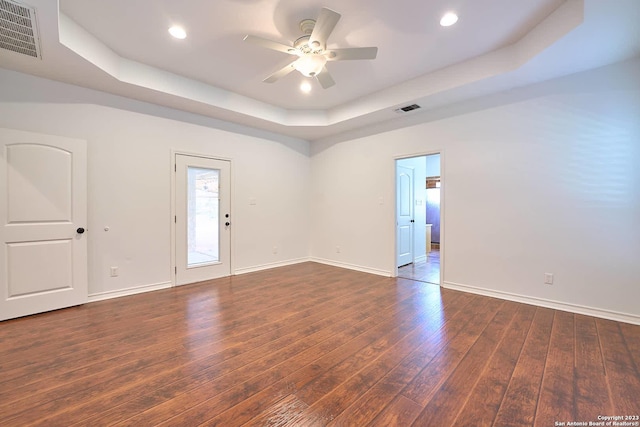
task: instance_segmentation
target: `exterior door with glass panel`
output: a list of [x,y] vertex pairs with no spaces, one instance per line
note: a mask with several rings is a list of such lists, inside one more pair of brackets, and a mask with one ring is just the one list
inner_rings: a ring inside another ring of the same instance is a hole
[[176,286],[230,275],[230,229],[231,225],[230,208],[230,161],[209,158],[176,154],[175,162],[176,244]]
[[0,129],[0,320],[8,319],[57,309],[85,303],[88,298],[87,257],[87,236],[85,229],[87,223],[86,156],[86,141],[7,129]]

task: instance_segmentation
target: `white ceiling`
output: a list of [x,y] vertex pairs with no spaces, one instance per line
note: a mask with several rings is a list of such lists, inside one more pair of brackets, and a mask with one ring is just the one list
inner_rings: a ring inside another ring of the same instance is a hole
[[[428,110],[482,95],[624,60],[640,54],[640,0],[403,0],[399,3],[385,0],[318,1],[314,0],[194,0],[179,2],[172,0],[60,0],[59,10],[56,0],[20,0],[36,9],[41,36],[42,61],[0,49],[0,67],[11,69],[150,102],[312,141],[383,122],[392,128],[401,116],[393,109],[416,102]],[[329,48],[378,46],[378,58],[372,61],[340,61],[326,64],[337,85],[325,90],[314,80],[312,92],[304,95],[298,87],[307,78],[295,72],[270,85],[261,80],[291,61],[291,56],[241,41],[247,33],[289,44],[302,34],[297,26],[301,19],[315,18],[323,6],[343,14],[327,43]],[[454,11],[461,17],[456,25],[446,28],[439,26],[440,17],[447,11]],[[184,40],[173,39],[166,30],[175,23],[185,26],[189,36]]]

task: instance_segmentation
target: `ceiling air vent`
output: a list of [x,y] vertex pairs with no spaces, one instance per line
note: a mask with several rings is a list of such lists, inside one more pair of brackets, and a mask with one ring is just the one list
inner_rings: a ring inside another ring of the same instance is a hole
[[35,9],[31,7],[8,0],[0,0],[0,48],[36,58],[41,58],[39,42],[39,36],[37,32]]
[[420,106],[416,104],[412,104],[407,106],[398,108],[394,110],[395,112],[400,113],[404,113],[415,110],[421,108]]

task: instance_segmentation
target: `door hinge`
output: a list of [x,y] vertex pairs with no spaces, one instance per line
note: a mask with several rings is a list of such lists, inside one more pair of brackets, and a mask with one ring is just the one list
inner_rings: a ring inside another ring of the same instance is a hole
[[178,266],[174,267],[174,274],[177,275],[177,267]]
[[177,223],[177,216],[174,216],[174,223]]
[[177,172],[177,164],[174,164],[174,172]]

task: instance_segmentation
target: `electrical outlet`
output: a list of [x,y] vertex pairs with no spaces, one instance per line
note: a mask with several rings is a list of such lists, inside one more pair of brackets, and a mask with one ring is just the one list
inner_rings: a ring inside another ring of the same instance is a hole
[[113,277],[117,277],[118,275],[118,267],[114,266],[115,267],[110,267],[110,276]]
[[553,274],[551,273],[545,273],[544,276],[544,283],[550,285],[554,284],[553,283]]
[[340,246],[336,246],[336,253],[340,253],[341,251],[341,250]]

